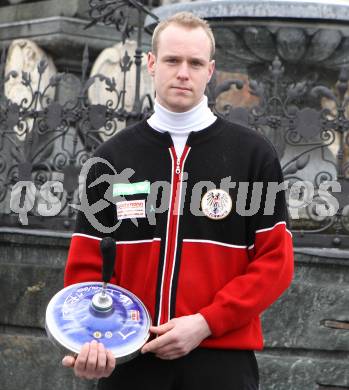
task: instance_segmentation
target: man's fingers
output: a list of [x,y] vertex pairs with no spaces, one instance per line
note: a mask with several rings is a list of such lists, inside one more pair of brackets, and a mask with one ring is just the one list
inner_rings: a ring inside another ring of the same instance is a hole
[[173,354],[178,354],[182,352],[181,349],[172,344],[168,344],[156,350],[156,355],[165,356]]
[[107,362],[107,357],[105,348],[103,344],[102,343],[98,343],[97,352],[97,364],[96,369],[98,374],[103,375],[106,368]]
[[163,360],[173,360],[183,356],[185,355],[179,354],[172,354],[168,355],[156,354],[156,358],[157,357]]
[[162,335],[144,345],[141,351],[143,353],[151,352],[155,352],[160,348],[164,347],[173,341],[173,339],[170,333],[166,333]]
[[162,335],[169,331],[169,330],[173,329],[175,325],[172,321],[168,322],[159,326],[151,326],[150,328],[150,332],[154,333],[158,335]]
[[149,331],[156,334],[161,337],[159,337],[149,342],[144,345],[141,351],[142,353],[153,352],[157,350],[158,348],[162,347],[170,342],[171,337],[166,337],[168,336],[168,332],[172,330],[175,326],[175,324],[171,321],[166,323],[159,326],[151,326]]
[[80,377],[85,370],[90,348],[90,344],[89,343],[85,343],[81,349],[81,350],[76,360],[74,367],[74,371],[76,375]]
[[149,342],[145,344],[141,350],[141,353],[145,353],[152,352],[156,351],[157,349],[158,348],[164,345],[162,340],[159,339],[162,337],[164,336],[162,336]]
[[184,356],[190,352],[191,351],[187,350],[182,346],[174,344],[168,344],[163,347],[156,350],[156,357],[166,360],[170,360],[175,359],[179,357]]
[[65,356],[62,360],[62,365],[65,367],[70,368],[74,367],[75,363],[75,358],[72,356]]
[[74,368],[74,372],[77,377],[85,379],[96,379],[110,376],[115,368],[116,362],[114,357],[111,351],[107,351],[102,343],[99,343],[94,340],[90,343],[84,344],[79,354],[75,359],[73,356],[65,356],[62,360],[62,366]]
[[87,371],[91,372],[95,371],[97,367],[98,351],[98,342],[94,340],[90,343],[90,348],[87,361],[86,366]]
[[111,375],[111,374],[115,368],[116,364],[116,360],[111,351],[107,350],[106,352],[106,356],[107,360],[105,376],[107,377]]

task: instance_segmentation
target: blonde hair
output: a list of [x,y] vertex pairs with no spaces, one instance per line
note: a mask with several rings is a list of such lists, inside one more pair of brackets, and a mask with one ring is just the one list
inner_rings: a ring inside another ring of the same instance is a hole
[[213,33],[207,21],[204,20],[196,16],[189,12],[180,12],[160,22],[156,27],[153,33],[152,40],[152,52],[157,55],[159,39],[160,33],[171,24],[176,24],[180,26],[188,28],[188,29],[201,28],[203,29],[209,38],[211,47],[210,58],[211,59],[213,58],[215,51],[215,41]]

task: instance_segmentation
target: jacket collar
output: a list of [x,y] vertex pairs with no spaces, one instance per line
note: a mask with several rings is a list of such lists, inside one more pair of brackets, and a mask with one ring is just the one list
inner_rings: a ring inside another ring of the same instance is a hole
[[[224,125],[224,120],[218,116],[215,122],[206,128],[199,131],[194,131],[190,133],[187,141],[187,145],[191,147],[202,142],[207,142],[213,137],[217,135],[221,132]],[[170,147],[173,146],[173,142],[171,136],[168,132],[160,132],[155,130],[148,124],[147,119],[143,119],[138,125],[139,126],[137,130],[149,141],[155,143],[160,144],[166,147]]]

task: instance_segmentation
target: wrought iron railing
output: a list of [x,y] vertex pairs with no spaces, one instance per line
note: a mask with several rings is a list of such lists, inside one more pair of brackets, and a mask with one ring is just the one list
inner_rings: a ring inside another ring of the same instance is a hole
[[[142,52],[142,27],[145,14],[152,15],[150,11],[139,2],[131,1],[90,0],[91,25],[98,22],[115,25],[116,29],[121,32],[123,41],[130,37],[136,27],[131,23],[136,11],[137,47],[133,60],[127,50],[120,62],[120,68],[123,75],[123,85],[117,86],[114,78],[109,78],[99,74],[87,78],[89,63],[88,47],[84,50],[81,73],[81,88],[75,99],[62,102],[50,96],[48,92],[58,87],[70,75],[58,74],[53,76],[47,85],[43,86],[42,80],[48,64],[41,60],[37,67],[39,77],[34,89],[30,73],[18,74],[12,71],[5,75],[6,50],[2,52],[0,65],[0,226],[29,226],[33,228],[71,229],[75,218],[76,210],[68,205],[78,200],[79,173],[83,164],[93,153],[103,140],[111,136],[117,131],[119,122],[127,124],[140,120],[152,110],[152,97],[148,94],[140,97],[140,79]],[[4,95],[5,84],[13,78],[19,78],[30,96],[16,103]],[[135,97],[132,111],[125,108],[126,84],[125,80],[134,60],[136,67]],[[102,82],[106,90],[114,96],[103,105],[90,103],[87,92],[97,81]]]
[[[349,121],[347,115],[349,108],[349,99],[347,94],[349,75],[348,68],[344,67],[339,72],[335,91],[310,79],[287,83],[283,77],[284,69],[278,57],[276,57],[269,68],[266,79],[250,80],[250,93],[259,98],[259,104],[251,108],[235,107],[228,104],[219,114],[232,121],[239,121],[260,132],[272,141],[281,159],[283,174],[289,190],[287,198],[289,205],[291,227],[299,240],[306,234],[313,234],[304,242],[316,244],[325,244],[323,234],[327,234],[327,242],[337,246],[348,243],[345,236],[349,231],[349,185],[349,161],[348,157],[349,143]],[[315,169],[312,173],[308,168],[313,162],[316,157]],[[313,104],[304,107],[304,99]]]
[[[18,74],[11,72],[5,75],[6,50],[1,53],[0,70],[0,225],[63,230],[72,230],[76,210],[70,204],[79,202],[79,172],[84,162],[91,156],[98,145],[117,131],[120,121],[125,124],[140,120],[150,114],[153,108],[152,95],[140,95],[143,31],[143,23],[145,15],[157,18],[139,1],[90,0],[91,25],[100,22],[114,25],[122,34],[123,42],[136,32],[137,46],[133,59],[127,51],[119,63],[124,82],[117,86],[115,79],[98,74],[91,77],[86,76],[89,63],[88,48],[84,50],[81,72],[81,88],[75,99],[57,99],[51,92],[67,79],[67,74],[55,74],[46,86],[40,85],[48,65],[42,60],[37,67],[39,78],[35,88],[29,73]],[[305,244],[349,245],[348,177],[349,169],[349,122],[347,114],[349,100],[347,96],[348,72],[345,67],[340,70],[335,91],[310,78],[295,82],[284,76],[283,62],[276,56],[263,77],[249,81],[250,92],[259,103],[249,108],[234,106],[221,100],[224,93],[234,88],[241,89],[247,82],[235,77],[218,85],[215,76],[207,88],[209,103],[215,112],[229,120],[245,124],[266,135],[273,143],[280,157],[285,178],[288,182],[288,197],[292,228],[298,240],[304,240]],[[11,101],[4,93],[5,84],[14,78],[19,78],[22,84],[30,93],[30,98],[24,98],[19,102]],[[104,84],[104,88],[115,96],[104,104],[92,104],[89,100],[88,91],[97,81]],[[134,101],[132,109],[127,111],[125,104],[126,89],[125,81],[133,60],[136,66]]]

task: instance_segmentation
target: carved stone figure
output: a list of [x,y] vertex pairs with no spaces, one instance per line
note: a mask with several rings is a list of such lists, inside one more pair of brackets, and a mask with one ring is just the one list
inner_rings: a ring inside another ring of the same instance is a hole
[[[116,88],[119,93],[124,89],[124,74],[120,66],[126,51],[132,62],[129,70],[126,74],[125,84],[124,107],[126,111],[131,111],[135,97],[136,75],[136,67],[134,61],[134,56],[137,45],[135,41],[126,40],[125,44],[119,43],[102,51],[96,60],[91,71],[91,77],[99,74],[115,79],[116,84]],[[105,105],[108,100],[112,101],[114,108],[117,104],[117,95],[113,92],[106,91],[106,84],[102,81],[96,80],[93,85],[89,88],[88,95],[89,99],[92,104],[98,104]],[[146,64],[146,56],[143,54],[141,70],[141,81],[140,94],[141,98],[145,94],[150,94],[152,98],[154,94],[152,80],[147,71]],[[118,130],[125,127],[125,122],[117,121],[116,125]],[[108,134],[101,133],[102,138],[107,138]],[[118,109],[122,107],[122,101],[119,101]]]
[[[57,73],[56,68],[51,58],[33,41],[26,39],[13,40],[9,48],[5,66],[5,75],[9,74],[11,71],[15,71],[17,75],[11,77],[5,84],[4,92],[6,97],[18,105],[22,104],[27,107],[31,104],[33,97],[33,91],[38,91],[43,92],[49,83],[50,78]],[[50,87],[45,93],[45,98],[38,100],[37,109],[40,109],[47,102],[47,98],[52,99],[55,93],[55,89]],[[47,67],[43,73],[40,81],[40,75],[38,71],[38,65],[42,59],[47,63]],[[26,135],[25,131],[20,130],[16,127],[15,129],[20,140],[24,140]],[[24,86],[22,76],[26,74],[29,81],[31,88],[27,85]],[[28,119],[26,124],[30,132],[32,125],[32,120]],[[23,99],[27,99],[26,103]]]

